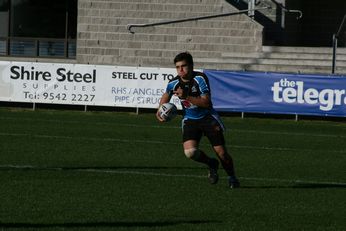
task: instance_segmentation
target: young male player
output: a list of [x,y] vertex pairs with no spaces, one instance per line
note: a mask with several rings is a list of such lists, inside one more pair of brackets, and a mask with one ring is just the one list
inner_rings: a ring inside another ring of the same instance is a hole
[[[159,103],[160,105],[169,102],[172,96],[175,95],[180,99],[183,109],[183,146],[185,155],[189,158],[193,160],[207,165],[209,169],[208,177],[211,184],[216,184],[218,181],[218,171],[219,161],[206,155],[198,146],[203,135],[207,137],[229,178],[228,180],[230,188],[236,188],[240,186],[239,182],[235,174],[232,157],[228,154],[225,145],[225,141],[223,133],[224,127],[220,118],[212,106],[209,83],[207,76],[203,73],[194,71],[194,67],[192,55],[186,51],[177,55],[174,59],[175,66],[177,71],[177,76],[169,82],[166,88],[166,92],[163,94]],[[157,112],[156,116],[159,121],[164,122]]]

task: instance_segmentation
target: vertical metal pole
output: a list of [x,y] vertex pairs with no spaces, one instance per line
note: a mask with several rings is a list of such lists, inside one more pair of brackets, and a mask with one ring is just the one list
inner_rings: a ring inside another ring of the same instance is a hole
[[39,57],[40,51],[40,44],[39,39],[36,39],[35,42],[35,49],[36,53],[35,56],[38,57]]
[[6,44],[6,55],[9,56],[10,54],[10,37],[7,37]]
[[136,115],[139,115],[139,107],[136,107]]
[[68,0],[66,0],[65,5],[65,31],[64,48],[64,57],[67,58],[68,58],[68,34],[69,20],[68,22],[69,16]]
[[6,53],[7,56],[10,55],[10,39],[11,41],[10,37],[12,36],[11,31],[11,12],[12,14],[11,7],[12,3],[10,0],[8,5],[9,9],[8,7],[8,13],[7,17],[8,23],[7,21],[8,25],[7,38],[6,42],[7,40],[6,47],[7,45],[6,50],[7,48]]
[[244,112],[241,112],[241,118],[244,119]]
[[33,105],[32,109],[33,109],[34,112],[36,108],[36,103],[34,101]]
[[84,105],[84,112],[87,112],[87,105]]
[[285,26],[285,17],[286,11],[285,10],[281,8],[281,27],[284,28],[285,28],[286,24]]
[[255,11],[254,12],[255,4],[255,0],[248,0],[248,16],[252,18],[253,19],[254,19]]
[[333,34],[333,53],[332,68],[332,74],[336,73],[335,72],[336,64],[336,54],[337,42],[337,38],[335,34]]

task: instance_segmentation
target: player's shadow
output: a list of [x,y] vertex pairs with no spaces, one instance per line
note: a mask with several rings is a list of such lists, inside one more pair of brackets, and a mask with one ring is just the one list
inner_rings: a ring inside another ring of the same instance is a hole
[[112,167],[64,167],[61,169],[68,170],[83,170],[87,169],[104,170],[134,170],[132,169],[138,170],[142,170],[140,169],[147,170],[151,170],[149,169],[158,170],[175,169],[179,170],[188,169],[201,169],[201,167],[179,166],[116,166]]
[[99,171],[106,170],[139,170],[143,169],[144,170],[149,170],[151,169],[156,170],[175,169],[179,170],[188,169],[204,169],[200,167],[180,166],[80,166],[76,167],[60,166],[54,166],[50,167],[46,166],[29,166],[31,165],[25,166],[14,166],[10,165],[8,166],[0,166],[0,170],[35,170],[39,171],[50,170],[71,170],[69,171],[77,170],[75,171],[82,170],[101,170]]
[[13,228],[38,229],[57,228],[61,229],[70,228],[125,228],[139,228],[143,227],[152,228],[157,228],[169,226],[174,226],[184,224],[207,224],[220,223],[220,221],[206,220],[183,220],[181,221],[163,221],[157,222],[137,221],[129,222],[131,221],[109,222],[84,222],[86,223],[79,222],[73,223],[75,222],[69,223],[52,223],[48,224],[42,223],[0,223],[0,228]]
[[304,189],[311,188],[311,189],[318,188],[346,188],[346,184],[341,184],[334,183],[336,184],[330,183],[300,183],[293,185],[292,188],[306,188]]
[[248,186],[243,186],[240,188],[247,189],[280,189],[285,188],[290,189],[314,189],[333,188],[346,188],[346,184],[328,183],[294,183],[296,184],[280,185],[268,185]]

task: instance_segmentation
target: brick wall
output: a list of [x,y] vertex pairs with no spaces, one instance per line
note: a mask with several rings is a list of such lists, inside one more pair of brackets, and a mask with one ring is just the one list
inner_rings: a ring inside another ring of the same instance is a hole
[[261,50],[262,44],[262,26],[250,19],[245,15],[240,15],[166,25],[144,28],[134,28],[135,33],[131,34],[127,29],[128,24],[159,22],[165,20],[171,20],[238,11],[224,0],[102,0],[78,0],[78,7],[77,63],[82,63],[116,65],[145,66],[171,67],[173,57],[179,52],[188,50],[197,58],[220,58],[224,52],[253,52]]

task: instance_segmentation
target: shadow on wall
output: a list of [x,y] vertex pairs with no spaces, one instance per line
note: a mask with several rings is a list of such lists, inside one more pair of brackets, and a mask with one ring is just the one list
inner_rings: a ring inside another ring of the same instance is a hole
[[[277,7],[273,7],[271,10],[262,12],[256,11],[254,18],[257,22],[264,26],[263,31],[263,45],[283,45],[283,37],[282,18],[282,14],[281,10]],[[229,3],[235,7],[240,10],[244,10],[248,9],[248,5],[247,0],[225,0]],[[266,1],[258,1],[258,8],[266,5],[273,5],[273,3],[269,4],[268,0]]]
[[[297,15],[294,13],[285,13],[270,0],[257,0],[260,6],[263,4],[269,4],[273,7],[272,11],[255,12],[255,20],[264,26],[263,33],[263,45],[296,46],[327,47],[331,47],[333,34],[336,33],[340,25],[345,14],[346,5],[346,1],[342,0],[333,0],[333,2],[322,0],[275,0],[287,8],[293,10],[301,10],[303,13],[303,17],[297,21]],[[249,0],[225,0],[230,4],[240,10],[244,10],[248,8],[247,4]],[[346,47],[346,25],[342,26],[338,42],[338,47]]]

